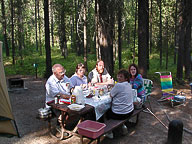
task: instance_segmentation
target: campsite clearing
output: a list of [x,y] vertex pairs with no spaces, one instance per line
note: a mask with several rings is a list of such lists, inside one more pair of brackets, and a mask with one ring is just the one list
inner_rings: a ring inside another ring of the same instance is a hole
[[[44,85],[45,83],[45,79],[35,79],[34,77],[22,76],[14,76],[22,78],[25,82],[25,86],[29,89],[20,91],[9,92],[9,94],[12,106],[13,114],[17,123],[18,128],[21,136],[21,138],[15,137],[10,138],[0,137],[0,143],[3,144],[54,144],[52,143],[79,144],[80,142],[80,138],[74,136],[67,140],[63,140],[61,141],[53,137],[50,137],[48,131],[47,122],[41,121],[35,118],[38,111],[38,109],[44,106],[45,96],[45,89]],[[141,112],[138,125],[134,128],[129,129],[128,134],[125,136],[118,137],[113,140],[106,138],[100,143],[106,144],[104,143],[119,144],[129,143],[138,144],[140,143],[145,144],[151,144],[156,143],[161,144],[165,142],[167,138],[167,131],[151,114]],[[154,85],[154,90],[152,94],[151,102],[154,114],[167,125],[169,122],[165,114],[165,111],[171,120],[178,119],[183,121],[184,127],[192,131],[192,121],[191,123],[192,115],[192,97],[189,85],[176,87],[177,89],[185,92],[186,94],[187,101],[185,106],[181,106],[173,108],[167,104],[158,104],[156,100],[161,97],[160,90],[160,86],[155,84]],[[192,139],[192,134],[186,133],[188,132],[183,132],[183,144],[187,144],[191,143]]]

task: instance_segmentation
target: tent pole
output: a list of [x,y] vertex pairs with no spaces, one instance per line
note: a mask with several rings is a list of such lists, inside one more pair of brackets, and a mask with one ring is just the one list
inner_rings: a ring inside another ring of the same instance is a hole
[[15,120],[13,120],[16,130],[18,137],[18,138],[22,138],[21,137],[18,130],[17,125]]

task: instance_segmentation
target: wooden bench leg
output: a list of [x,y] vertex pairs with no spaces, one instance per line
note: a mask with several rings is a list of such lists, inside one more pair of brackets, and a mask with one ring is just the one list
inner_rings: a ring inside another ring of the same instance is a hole
[[48,118],[48,128],[50,132],[51,130],[51,120],[52,119]]
[[83,144],[83,136],[81,134],[80,138],[81,144]]
[[137,114],[136,120],[136,124],[138,124],[139,118],[139,114]]
[[100,144],[100,138],[101,137],[97,138],[97,144]]

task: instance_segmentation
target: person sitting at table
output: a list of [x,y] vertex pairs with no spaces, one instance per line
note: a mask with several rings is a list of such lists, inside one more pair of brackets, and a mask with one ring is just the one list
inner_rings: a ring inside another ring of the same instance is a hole
[[[73,86],[73,85],[70,80],[65,74],[66,70],[64,68],[61,64],[55,64],[54,66],[53,64],[52,71],[53,73],[48,79],[45,86],[46,88],[46,103],[51,101],[55,99],[53,98],[57,95],[60,95],[61,98],[68,99],[72,96],[70,94],[70,90]],[[47,104],[46,105],[46,107],[50,107]]]
[[[47,81],[45,86],[46,88],[46,107],[49,108],[51,107],[47,105],[48,102],[53,101],[55,96],[58,95],[60,95],[61,98],[68,99],[71,97],[70,93],[70,89],[74,87],[70,80],[65,74],[66,70],[64,68],[61,64],[55,64],[54,66],[53,64],[52,70],[53,74],[51,75]],[[66,126],[65,124],[66,129],[73,129],[77,123],[79,119],[79,117],[66,115]],[[57,125],[59,125],[62,123],[61,120],[61,111],[56,109],[53,109],[51,108],[52,111],[55,116],[58,117],[57,121]]]
[[139,74],[139,72],[138,68],[136,64],[132,64],[130,65],[129,66],[128,71],[130,75],[130,84],[131,84],[133,89],[137,89],[137,95],[142,101],[142,99],[144,96],[145,95],[145,91],[143,85],[143,79],[141,74]]
[[81,87],[86,88],[87,84],[87,77],[83,74],[85,74],[85,68],[84,64],[80,63],[78,65],[77,63],[75,74],[71,76],[71,78],[70,79],[74,87],[75,86],[83,86]]
[[113,84],[114,82],[110,75],[104,66],[104,62],[102,60],[98,60],[100,61],[97,61],[96,66],[90,73],[89,71],[88,78],[88,82],[91,82],[93,84],[98,85]]
[[[112,97],[111,107],[112,108],[107,111],[106,116],[107,119],[114,119],[121,120],[126,119],[131,116],[134,110],[133,99],[132,90],[131,86],[129,82],[129,74],[127,70],[123,69],[122,69],[118,71],[117,78],[118,82],[115,85],[110,92],[110,96]],[[123,130],[126,129],[127,129],[125,125],[122,126]],[[111,132],[110,135],[112,134]]]

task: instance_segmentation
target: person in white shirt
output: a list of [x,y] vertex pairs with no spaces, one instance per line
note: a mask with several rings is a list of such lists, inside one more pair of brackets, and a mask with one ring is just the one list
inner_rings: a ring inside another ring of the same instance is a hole
[[98,60],[100,61],[97,61],[96,66],[90,73],[89,71],[88,78],[88,82],[90,82],[95,85],[100,85],[113,84],[114,82],[110,75],[104,66],[104,62],[102,60]]
[[[106,118],[108,119],[112,119],[121,120],[126,119],[132,115],[134,110],[133,98],[132,93],[132,88],[129,82],[129,74],[127,70],[123,69],[120,69],[117,75],[117,79],[118,81],[115,85],[110,92],[110,97],[111,95],[112,99],[111,109],[108,110],[106,114]],[[121,130],[123,135],[127,133],[127,127],[123,124],[122,126],[120,131],[118,130],[121,134]],[[109,138],[113,138],[113,132],[111,131],[105,135]]]
[[[51,101],[55,99],[53,98],[57,95],[60,95],[61,98],[68,99],[72,96],[70,94],[70,90],[73,86],[73,85],[70,80],[65,74],[66,70],[64,68],[61,64],[55,64],[54,66],[53,64],[52,70],[53,74],[51,75],[47,81],[45,86],[46,88],[46,103]],[[47,104],[46,105],[46,107],[50,107]]]
[[111,108],[107,113],[107,119],[125,119],[129,117],[133,112],[134,110],[133,97],[132,92],[132,88],[129,82],[129,74],[127,70],[123,69],[120,69],[117,75],[118,84],[117,82],[110,92],[110,96],[112,97],[112,103]]

